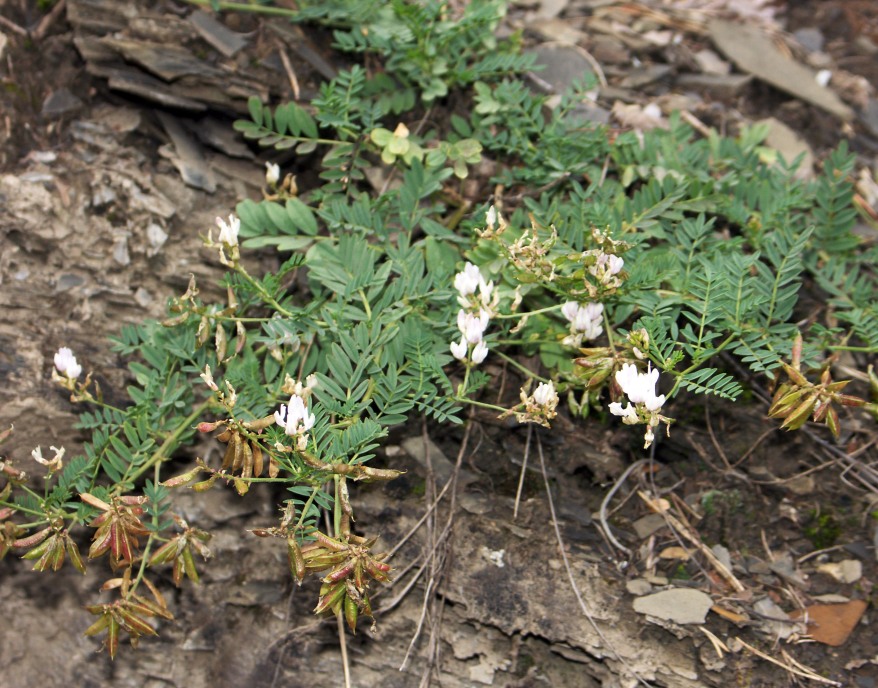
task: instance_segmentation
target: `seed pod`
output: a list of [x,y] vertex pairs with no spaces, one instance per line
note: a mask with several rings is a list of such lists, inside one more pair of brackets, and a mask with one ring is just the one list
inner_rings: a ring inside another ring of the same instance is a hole
[[230,436],[227,448],[221,466],[221,470],[226,471],[233,468],[235,457],[235,447],[234,438],[238,437],[237,433]]
[[236,432],[230,444],[230,447],[234,447],[234,457],[231,469],[233,473],[238,472],[242,468],[244,461],[243,445],[244,443],[240,434]]
[[199,576],[195,564],[191,549],[187,547],[182,551],[182,555],[181,557],[186,575],[192,582],[198,584],[199,582]]
[[280,466],[274,454],[270,452],[269,457],[269,478],[276,478],[279,473]]
[[18,548],[31,547],[38,544],[46,539],[53,531],[51,527],[47,527],[42,530],[29,536],[14,541],[12,546]]
[[356,561],[355,559],[348,559],[322,579],[326,582],[330,583],[342,581],[348,577],[353,571],[355,567]]
[[88,493],[80,493],[80,499],[88,504],[105,512],[111,510],[111,506],[105,502],[94,496]]
[[287,541],[288,545],[288,556],[291,573],[300,586],[306,574],[306,563],[300,546],[295,537],[289,537]]
[[70,557],[72,565],[83,575],[86,573],[86,569],[77,546],[69,536],[65,536],[65,543],[67,552]]
[[354,584],[358,591],[362,592],[366,586],[365,571],[362,557],[358,557],[354,568],[353,577]]
[[328,587],[325,593],[323,592],[324,588],[321,588],[321,594],[322,596],[314,610],[314,614],[321,614],[341,603],[346,591],[344,582],[338,582]]
[[106,643],[108,652],[111,659],[114,659],[118,649],[119,633],[119,623],[114,616],[110,616],[107,626],[107,630],[108,634]]
[[357,602],[350,596],[346,594],[344,602],[344,614],[346,622],[353,633],[355,633],[358,614],[359,611]]
[[156,630],[144,620],[134,614],[129,609],[121,608],[119,610],[120,620],[122,624],[128,632],[137,635],[157,635]]
[[260,445],[252,441],[251,446],[253,461],[253,476],[260,478],[263,470],[263,451]]
[[203,469],[199,466],[198,466],[180,475],[161,482],[160,484],[166,487],[172,488],[173,487],[177,487],[188,483],[195,479]]
[[314,572],[321,571],[341,563],[348,557],[347,553],[342,552],[338,553],[328,553],[319,557],[305,558],[306,570]]
[[818,398],[816,394],[812,394],[787,416],[781,426],[782,429],[793,430],[801,428],[807,421],[817,402]]
[[27,560],[38,559],[44,555],[52,545],[52,539],[47,539],[24,554],[21,558]]
[[197,492],[204,492],[212,488],[214,484],[217,480],[220,475],[215,473],[207,480],[192,484],[190,488]]
[[247,479],[253,476],[253,454],[249,442],[245,440],[241,442],[242,466],[242,470],[241,477]]
[[381,566],[387,567],[387,565],[376,561],[370,557],[366,557],[364,561],[364,567],[367,573],[379,582],[390,582],[390,579],[386,572],[390,570],[389,567],[384,571]]

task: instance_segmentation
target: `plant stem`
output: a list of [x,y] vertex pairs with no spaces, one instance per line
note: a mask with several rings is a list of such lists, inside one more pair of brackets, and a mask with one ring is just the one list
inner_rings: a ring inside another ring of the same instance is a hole
[[[165,440],[162,444],[144,465],[140,467],[130,476],[124,476],[120,484],[135,481],[146,472],[155,467],[157,471],[159,466],[163,461],[168,459],[170,454],[179,444],[179,437],[202,415],[204,411],[212,405],[213,401],[209,399],[195,407],[192,413],[180,422],[177,427]],[[156,483],[160,482],[157,476]]]
[[221,11],[238,11],[269,15],[291,17],[295,17],[299,14],[297,11],[284,8],[256,5],[240,2],[224,2],[212,3],[211,0],[183,0],[186,2],[193,5],[204,7],[216,6]]

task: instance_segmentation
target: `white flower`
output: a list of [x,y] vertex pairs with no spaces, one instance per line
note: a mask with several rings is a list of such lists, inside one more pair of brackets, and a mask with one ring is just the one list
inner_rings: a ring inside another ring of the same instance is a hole
[[460,309],[457,320],[458,328],[469,344],[477,344],[482,340],[482,336],[488,324],[489,320],[488,314],[485,310],[481,310],[478,316]]
[[456,274],[454,281],[454,286],[461,297],[466,297],[473,294],[484,280],[478,267],[467,261],[463,271]]
[[450,347],[452,355],[458,360],[463,361],[466,357],[468,349],[468,345],[465,335],[459,343],[452,341]]
[[665,395],[656,396],[655,388],[660,372],[649,365],[646,373],[639,373],[633,364],[626,364],[615,376],[616,381],[633,404],[643,403],[650,412],[659,410],[665,401]]
[[62,447],[60,449],[50,445],[50,449],[56,454],[52,459],[46,459],[42,456],[41,447],[40,445],[32,451],[32,457],[40,464],[48,467],[49,471],[53,472],[61,469],[63,465],[62,459],[65,453],[66,449]]
[[558,396],[551,381],[547,383],[540,383],[533,394],[534,401],[541,406],[554,408],[558,402]]
[[475,364],[479,364],[484,361],[489,351],[486,342],[483,340],[477,343],[474,348],[471,355],[472,362]]
[[493,228],[497,221],[497,213],[495,208],[492,204],[488,210],[486,214],[486,224],[489,228]]
[[265,178],[267,185],[274,187],[278,183],[280,176],[280,169],[278,164],[267,162],[265,162],[266,168]]
[[62,347],[54,354],[54,364],[58,371],[69,379],[74,379],[78,378],[82,371],[82,367],[78,363],[70,348]]
[[220,230],[218,241],[229,246],[237,246],[238,242],[238,235],[240,228],[240,219],[233,214],[230,215],[228,224],[220,217],[216,217],[216,222]]
[[621,402],[614,402],[609,404],[609,410],[613,415],[622,416],[624,420],[631,419],[632,422],[636,423],[638,419],[634,405],[629,404],[623,409]]
[[[573,336],[568,337],[564,341],[574,346],[578,346],[583,336],[588,340],[596,339],[603,331],[601,321],[603,310],[603,303],[588,303],[583,306],[577,302],[569,301],[562,305],[562,313],[571,324],[571,329]],[[576,336],[576,333],[583,333],[582,336]]]
[[315,417],[313,413],[309,414],[303,400],[300,396],[293,394],[288,403],[275,412],[275,419],[278,425],[284,428],[285,432],[288,436],[302,436],[313,427],[315,421]]
[[614,255],[608,255],[608,268],[607,270],[610,275],[615,275],[619,273],[622,269],[624,265],[624,261],[621,257]]

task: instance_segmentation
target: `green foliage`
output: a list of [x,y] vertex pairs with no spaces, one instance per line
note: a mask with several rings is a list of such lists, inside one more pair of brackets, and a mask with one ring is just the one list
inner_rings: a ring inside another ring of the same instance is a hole
[[[501,0],[474,0],[454,15],[446,3],[362,0],[299,3],[298,19],[330,26],[338,49],[381,60],[378,71],[355,65],[323,85],[311,105],[249,103],[249,119],[233,125],[245,138],[293,157],[288,171],[315,170],[317,183],[299,190],[288,179],[269,184],[262,201],[243,200],[235,208],[241,227],[234,240],[207,240],[227,268],[222,303],[204,303],[194,282],[169,304],[168,320],[124,327],[113,340],[113,349],[129,362],[125,402],[111,405],[88,380],[60,380],[76,401],[87,403],[77,426],[89,436],[83,453],[49,476],[43,496],[22,486],[0,504],[19,511],[32,529],[90,524],[116,535],[115,564],[127,567],[123,599],[132,604],[148,558],[126,550],[167,553],[177,541],[174,580],[198,580],[189,546],[206,557],[206,535],[174,514],[169,488],[207,489],[229,483],[242,496],[257,482],[279,483],[287,492],[278,526],[253,532],[285,540],[294,577],[350,560],[361,565],[344,616],[371,612],[361,568],[368,561],[376,581],[386,578],[380,559],[367,559],[368,539],[351,533],[350,483],[395,478],[395,471],[370,465],[391,429],[415,417],[460,424],[466,404],[547,426],[557,411],[546,380],[568,393],[582,416],[617,401],[619,375],[661,376],[667,407],[629,403],[625,423],[647,425],[646,444],[680,391],[736,400],[753,377],[794,371],[797,406],[781,403],[787,427],[798,427],[814,409],[803,370],[826,365],[837,350],[878,351],[878,291],[874,266],[878,251],[864,246],[854,232],[853,157],[842,145],[812,182],[798,180],[791,166],[767,161],[763,128],[744,129],[734,138],[699,135],[675,114],[666,129],[618,133],[584,119],[594,81],[579,83],[553,107],[520,78],[532,61],[492,35],[506,8]],[[497,368],[481,365],[466,327],[485,315],[479,344],[522,377],[521,403],[506,409],[489,394]],[[173,459],[197,431],[214,434],[223,458],[201,460],[176,477]],[[497,163],[494,178],[474,181],[506,193],[501,212],[465,195],[484,152]],[[284,260],[274,274],[250,275],[241,252],[276,250]],[[323,593],[319,608],[341,613],[342,585]],[[849,406],[857,403],[828,378],[820,389]],[[478,274],[468,292],[455,283],[473,270]],[[332,534],[320,532],[325,511],[333,512]],[[112,618],[103,606],[97,626]],[[158,596],[153,616],[166,613]],[[135,634],[149,631],[130,619]]]

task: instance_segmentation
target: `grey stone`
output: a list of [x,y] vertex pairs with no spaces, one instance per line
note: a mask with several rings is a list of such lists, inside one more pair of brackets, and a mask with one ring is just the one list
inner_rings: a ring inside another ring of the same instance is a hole
[[678,588],[664,591],[636,598],[633,602],[633,607],[636,612],[679,624],[699,624],[704,623],[708,611],[713,604],[711,597],[707,594],[699,590]]
[[817,52],[822,51],[824,44],[824,37],[822,33],[819,29],[811,27],[806,27],[798,30],[793,33],[794,38],[809,52]]
[[47,96],[42,105],[41,114],[45,117],[52,119],[71,113],[79,109],[83,106],[83,102],[68,89],[63,87],[54,91]]

